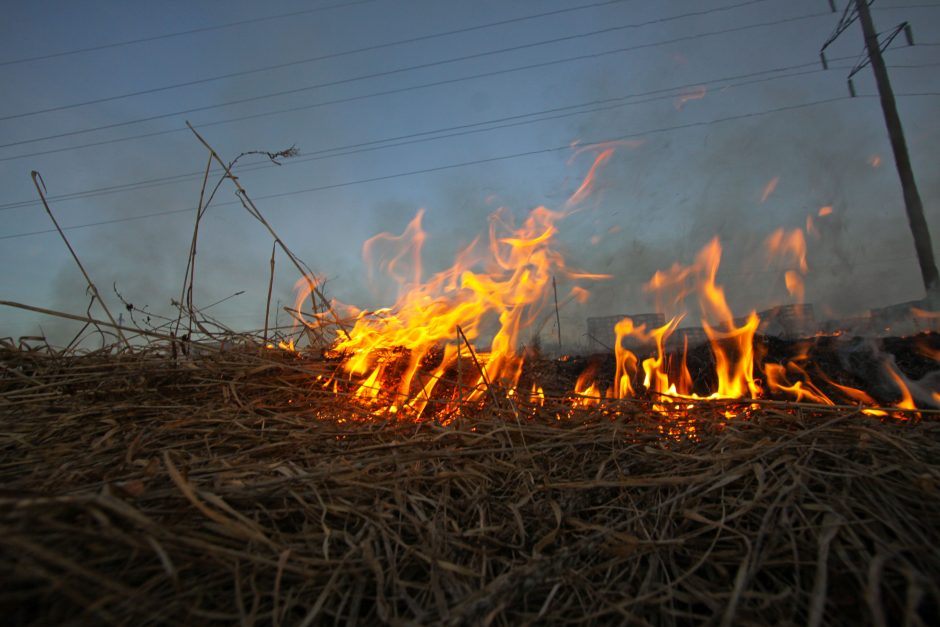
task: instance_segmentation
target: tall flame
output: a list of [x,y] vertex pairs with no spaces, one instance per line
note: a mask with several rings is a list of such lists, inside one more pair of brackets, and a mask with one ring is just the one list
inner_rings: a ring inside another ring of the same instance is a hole
[[[709,340],[715,357],[718,386],[712,397],[721,398],[759,397],[761,389],[754,377],[753,339],[759,323],[756,313],[752,311],[741,325],[737,323],[726,300],[724,288],[716,282],[722,251],[718,238],[714,238],[700,251],[691,265],[683,266],[677,263],[670,270],[656,272],[645,288],[656,293],[658,302],[662,303],[664,298],[671,295],[673,307],[681,304],[687,296],[697,293],[702,316],[702,326]],[[668,337],[670,330],[663,337]]]
[[[573,279],[602,278],[567,270],[562,255],[553,248],[557,220],[565,215],[539,206],[517,228],[510,213],[503,208],[490,216],[487,247],[476,241],[458,253],[453,266],[421,281],[420,251],[424,238],[420,211],[400,236],[382,234],[369,240],[363,250],[373,261],[377,243],[389,244],[393,251],[377,264],[403,286],[396,304],[386,309],[359,312],[349,337],[335,344],[334,353],[347,356],[342,366],[351,376],[366,377],[356,394],[361,399],[376,399],[378,388],[394,387],[395,403],[406,403],[419,415],[444,371],[455,365],[461,351],[479,365],[475,381],[469,384],[466,400],[478,400],[490,384],[515,389],[524,363],[519,341],[522,330],[533,325],[548,302],[551,280],[556,273]],[[419,376],[422,365],[437,345],[446,347],[431,376]],[[403,349],[407,350],[407,366],[390,377],[388,354]],[[468,344],[482,338],[492,332],[488,351],[477,352]],[[576,297],[586,297],[587,292],[581,288],[572,290]]]
[[[488,238],[478,238],[459,251],[450,267],[426,278],[421,255],[427,236],[422,225],[424,210],[419,210],[401,234],[381,233],[364,242],[363,255],[371,272],[376,270],[399,287],[394,305],[373,311],[349,308],[356,321],[352,329],[334,342],[332,353],[342,358],[341,367],[351,381],[351,397],[378,413],[420,417],[436,394],[456,414],[465,402],[477,401],[488,395],[498,404],[500,397],[509,402],[518,417],[515,402],[534,407],[545,405],[545,392],[534,381],[529,392],[518,390],[527,351],[519,340],[527,330],[534,341],[549,318],[544,311],[551,302],[557,309],[574,301],[585,302],[591,294],[577,282],[611,277],[569,270],[555,244],[559,220],[573,213],[595,187],[600,170],[613,156],[614,144],[582,147],[576,152],[595,151],[594,161],[577,190],[568,198],[566,213],[537,207],[517,226],[513,215],[503,207],[489,216]],[[643,288],[654,295],[660,312],[670,312],[673,317],[659,327],[648,327],[627,317],[615,324],[615,373],[612,385],[600,385],[593,367],[581,374],[569,399],[573,407],[591,407],[608,399],[625,399],[637,395],[641,388],[653,396],[652,409],[670,416],[683,415],[700,399],[757,399],[766,389],[802,402],[837,404],[809,377],[808,347],[785,363],[759,363],[753,342],[760,322],[756,311],[735,319],[717,277],[723,251],[715,237],[698,252],[691,263],[656,272]],[[804,278],[808,272],[806,238],[802,229],[780,229],[765,239],[766,258],[784,264],[786,288],[799,304],[804,299]],[[690,318],[686,301],[697,300],[701,326],[714,359],[714,384],[703,392],[704,382],[694,382],[688,368],[689,334],[683,331],[681,357],[666,348],[684,320]],[[820,375],[827,390],[832,390],[839,402],[855,402],[871,415],[886,415],[868,394]],[[917,409],[903,373],[886,363],[886,374],[901,391],[900,409]],[[297,309],[319,282],[316,277],[303,277],[299,283]],[[567,295],[559,305],[555,276],[570,280]],[[762,202],[774,193],[778,180],[775,176],[764,188]],[[936,325],[935,314],[917,312],[928,328]],[[805,233],[818,234],[813,216],[807,217]],[[821,219],[833,213],[827,205],[814,216]],[[323,384],[337,390],[339,383],[335,376]],[[527,354],[538,355],[538,343],[533,343]],[[926,347],[922,352],[936,359],[936,352]],[[280,346],[293,351],[293,343]]]

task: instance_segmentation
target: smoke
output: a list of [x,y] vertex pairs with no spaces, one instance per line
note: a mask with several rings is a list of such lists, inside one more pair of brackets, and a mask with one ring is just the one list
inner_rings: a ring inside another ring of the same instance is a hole
[[[681,131],[651,134],[639,148],[623,150],[605,167],[603,196],[570,231],[563,225],[579,266],[615,275],[585,306],[585,316],[651,312],[652,301],[641,285],[656,271],[678,262],[687,264],[711,237],[719,237],[724,250],[719,278],[737,315],[792,301],[784,282],[785,267],[766,264],[763,242],[775,228],[804,229],[811,215],[813,234],[807,234],[809,271],[806,280],[806,299],[827,317],[862,315],[872,308],[922,297],[923,291],[884,127],[869,100],[860,116],[858,102],[839,103]],[[726,94],[709,94],[676,110],[609,110],[576,124],[572,133],[601,140],[629,128],[660,128],[722,116],[734,102]],[[812,94],[764,88],[748,107],[755,110],[774,108],[791,101],[812,100]],[[927,207],[937,205],[937,176],[923,171],[921,190]],[[604,81],[596,81],[592,95],[601,98],[607,95]],[[830,215],[818,216],[822,206],[833,207]]]

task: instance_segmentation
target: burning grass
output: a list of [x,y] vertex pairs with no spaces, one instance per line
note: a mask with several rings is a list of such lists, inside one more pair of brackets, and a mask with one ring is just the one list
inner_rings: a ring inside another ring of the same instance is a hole
[[485,395],[448,424],[387,419],[349,397],[310,383],[337,370],[334,362],[249,346],[187,358],[159,348],[71,355],[5,347],[0,354],[0,601],[11,624],[239,624],[424,623],[516,625],[521,623],[936,624],[940,618],[940,465],[940,425],[927,410],[917,420],[880,420],[853,409],[755,401],[745,417],[724,419],[725,401],[700,402],[681,422],[651,410],[651,401],[634,397],[576,409],[549,397],[541,408]]
[[[611,354],[599,360],[547,360],[521,342],[520,331],[539,333],[552,317],[561,343],[559,308],[590,296],[577,282],[610,278],[569,268],[553,243],[558,223],[588,195],[605,150],[563,213],[537,207],[517,226],[510,211],[499,209],[489,218],[489,236],[465,247],[450,268],[426,277],[419,258],[425,235],[418,214],[402,235],[378,234],[363,249],[401,288],[394,306],[367,311],[326,299],[322,280],[286,247],[230,170],[242,156],[227,164],[196,134],[225,175],[210,193],[206,169],[177,316],[148,329],[118,326],[61,229],[61,234],[109,322],[7,302],[0,304],[85,323],[71,346],[84,346],[91,328],[120,342],[91,354],[0,345],[0,609],[15,624],[521,624],[525,623],[644,624],[937,624],[940,620],[940,487],[940,394],[934,389],[938,336],[929,333],[887,353],[868,341],[817,352],[831,337],[780,347],[758,337],[758,315],[735,319],[716,280],[722,247],[714,238],[692,261],[655,274],[646,287],[673,309],[696,296],[707,346],[691,347],[685,337],[681,360],[668,346],[685,311],[656,327],[620,320]],[[223,181],[231,180],[245,209],[274,238],[264,330],[256,335],[237,335],[193,306],[200,219]],[[268,326],[276,250],[283,252],[301,276],[291,338]],[[790,295],[802,302],[806,250],[802,232],[780,230],[768,240],[769,251],[783,259]],[[556,274],[573,281],[559,305]],[[37,173],[32,173],[38,194],[57,229]]]

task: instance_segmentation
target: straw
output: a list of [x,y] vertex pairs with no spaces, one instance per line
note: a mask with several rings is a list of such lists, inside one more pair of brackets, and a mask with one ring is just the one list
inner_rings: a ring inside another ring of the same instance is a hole
[[460,422],[392,420],[345,393],[323,389],[337,363],[278,351],[260,351],[257,344],[175,358],[162,337],[131,352],[97,351],[82,355],[0,345],[0,600],[8,624],[391,624],[514,625],[530,623],[611,624],[937,624],[940,607],[940,553],[936,549],[940,519],[940,424],[930,418],[877,420],[850,408],[756,404],[739,418],[725,419],[726,403],[701,403],[683,418],[666,418],[651,409],[662,400],[639,399],[574,410],[563,398],[549,398],[543,407],[519,404],[518,419],[489,399],[462,408]]

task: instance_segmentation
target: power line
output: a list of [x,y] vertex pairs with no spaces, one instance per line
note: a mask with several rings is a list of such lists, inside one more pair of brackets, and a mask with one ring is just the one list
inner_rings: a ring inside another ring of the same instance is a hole
[[[570,144],[565,145],[440,166],[332,184],[292,191],[253,197],[255,201],[292,196],[417,175],[482,164],[562,151],[570,148]],[[877,98],[876,95],[860,94],[854,97],[843,96],[804,103],[706,121],[647,130],[604,140],[601,142],[619,141],[668,132],[708,126],[726,122],[753,118],[848,100],[860,100],[866,98]],[[63,230],[73,230],[196,211],[194,207],[181,209],[168,210],[146,214],[63,227]],[[53,229],[43,230],[0,236],[0,241],[57,232]],[[897,93],[896,97],[939,97],[940,92]],[[216,202],[215,207],[239,205],[241,201]]]
[[[474,74],[461,77],[434,81],[359,95],[334,99],[311,104],[252,114],[198,124],[200,128],[295,112],[383,96],[398,94],[423,89],[523,71],[548,67],[555,65],[592,59],[649,48],[695,40],[716,35],[721,35],[758,28],[773,26],[822,17],[828,17],[830,13],[816,13],[695,34],[666,40],[567,57],[550,61],[529,64]],[[34,152],[0,158],[0,162],[73,150],[81,148],[94,147],[132,140],[179,132],[187,130],[181,127],[176,128],[73,146]],[[32,140],[17,142],[7,146],[106,129],[161,118],[171,117],[186,111],[104,126]]]
[[911,64],[889,64],[886,66],[890,69],[921,69],[929,67],[937,67],[940,63],[935,62],[933,63]]
[[[734,88],[767,81],[790,78],[823,72],[816,61],[733,76],[718,78],[621,96],[584,102],[477,122],[467,123],[318,150],[298,158],[294,158],[280,165],[285,166],[430,141],[536,123],[677,97],[685,90],[697,87],[722,85],[721,89]],[[200,170],[185,173],[59,195],[48,197],[52,201],[78,199],[146,188],[203,177],[204,171]],[[0,212],[39,204],[34,199],[0,204]],[[241,167],[241,172],[280,167],[267,162]],[[785,72],[807,68],[812,67],[817,69],[787,74]],[[739,83],[730,83],[743,79],[754,79]],[[844,60],[852,57],[843,57],[832,60]],[[216,168],[212,173],[220,172]],[[637,99],[656,96],[642,100]]]
[[940,4],[932,3],[934,4],[919,4],[903,5],[891,6],[871,7],[871,10],[882,11],[886,11],[910,9],[940,8]]
[[[312,187],[288,192],[282,192],[252,197],[256,201],[280,198],[412,176],[532,156],[555,153],[571,149],[570,143],[563,145],[480,159],[385,175]],[[690,123],[625,134],[617,137],[603,139],[604,142],[628,140],[661,133],[705,127],[716,124],[760,117],[773,114],[798,110],[853,99],[849,96],[839,96],[831,98],[720,118],[708,121]],[[193,212],[195,208],[169,210],[65,227],[62,230],[73,230],[189,212]],[[14,239],[55,232],[54,229],[43,230],[0,236],[0,240]],[[214,207],[238,205],[240,201],[216,202]],[[863,98],[876,96],[859,96],[855,99]]]
[[247,19],[238,21],[152,36],[99,45],[59,52],[5,61],[0,61],[0,67],[43,60],[108,49],[142,43],[201,33],[230,28],[248,24],[258,23],[340,8],[373,2],[377,0],[355,0],[350,2],[323,6],[293,12]]
[[[746,0],[737,4],[642,22],[610,27],[584,33],[560,37],[524,44],[519,44],[495,50],[458,56],[448,59],[429,62],[347,78],[232,100],[222,103],[197,107],[120,122],[103,125],[0,144],[0,148],[5,148],[52,139],[67,137],[131,125],[143,122],[158,120],[229,106],[263,100],[286,95],[292,95],[326,87],[331,87],[369,79],[386,77],[397,74],[480,58],[567,41],[571,41],[675,20],[730,10],[764,2],[769,0]],[[829,15],[820,12],[818,16]]]
[[229,73],[106,97],[0,117],[0,121],[15,119],[118,100],[136,96],[151,94],[173,89],[197,85],[224,79],[264,72],[319,61],[332,59],[359,53],[372,51],[454,35],[467,33],[530,20],[626,2],[634,0],[605,0],[600,2],[555,10],[468,27],[456,29],[367,46],[345,51],[332,53],[246,70]]

